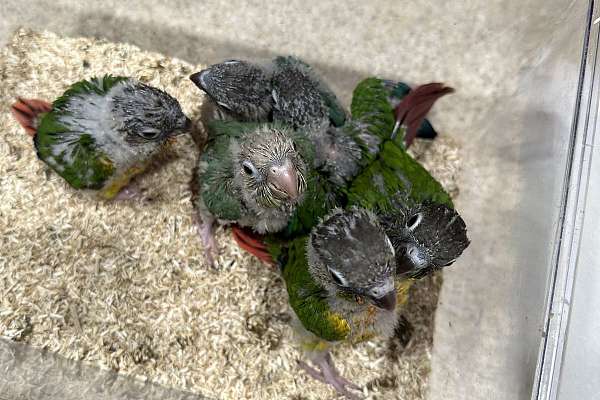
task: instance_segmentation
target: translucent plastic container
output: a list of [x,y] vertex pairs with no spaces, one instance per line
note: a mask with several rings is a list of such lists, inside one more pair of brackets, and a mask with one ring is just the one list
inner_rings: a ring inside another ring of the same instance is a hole
[[[266,5],[249,6],[244,2],[177,2],[173,5],[154,4],[134,9],[124,4],[112,4],[111,9],[99,10],[100,5],[76,6],[65,0],[47,14],[16,11],[16,5],[7,7],[7,30],[19,22],[73,36],[100,36],[206,65],[229,58],[267,58],[274,54],[294,53],[315,64],[347,104],[356,80],[371,74],[415,82],[444,81],[457,89],[456,94],[437,105],[430,118],[440,131],[461,143],[463,167],[457,204],[468,225],[472,244],[457,264],[446,271],[436,318],[428,397],[432,400],[600,399],[600,345],[599,341],[600,275],[598,264],[600,166],[594,140],[598,119],[598,73],[597,68],[600,8],[594,1],[532,0],[433,2],[289,2],[276,0]],[[48,400],[86,387],[99,398],[192,399],[193,395],[142,384],[122,377],[117,378],[90,367],[82,368],[34,349],[17,350],[2,341],[0,360],[16,355],[7,368],[29,367],[10,377],[18,384],[46,387]]]

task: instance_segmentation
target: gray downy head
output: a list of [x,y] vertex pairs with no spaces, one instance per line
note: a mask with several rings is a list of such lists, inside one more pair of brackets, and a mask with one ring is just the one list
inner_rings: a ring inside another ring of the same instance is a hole
[[247,201],[251,201],[262,208],[284,209],[289,210],[301,200],[306,188],[307,169],[304,161],[298,152],[293,137],[293,132],[286,128],[263,125],[252,133],[245,136],[239,143],[239,149],[234,160],[234,172],[241,185],[242,194]]
[[459,214],[448,206],[427,201],[421,204],[410,207],[397,209],[394,213],[388,214],[380,218],[387,234],[391,241],[396,253],[397,274],[401,277],[418,279],[454,263],[470,243],[467,234],[466,224]]
[[213,66],[191,75],[190,78],[194,84],[206,93],[225,113],[230,114],[237,120],[244,121],[255,121],[260,122],[267,121],[272,110],[271,81],[267,71],[260,66],[243,61],[231,60]]
[[116,91],[112,99],[112,112],[118,122],[117,130],[125,134],[126,141],[133,145],[153,143],[160,144],[170,137],[189,131],[191,127],[191,120],[185,116],[178,101],[166,92],[134,80],[124,82],[120,90]]
[[276,67],[273,74],[273,97],[275,102],[273,119],[292,125],[295,128],[305,128],[318,129],[328,125],[329,116],[327,107],[324,102],[320,81],[312,71],[308,65],[293,57],[278,57],[275,61]]
[[330,293],[342,293],[359,296],[369,301],[377,307],[388,310],[394,310],[396,303],[396,292],[394,283],[395,271],[394,251],[390,242],[379,224],[375,215],[366,209],[353,207],[346,211],[336,209],[311,231],[307,252],[311,276],[318,282]]

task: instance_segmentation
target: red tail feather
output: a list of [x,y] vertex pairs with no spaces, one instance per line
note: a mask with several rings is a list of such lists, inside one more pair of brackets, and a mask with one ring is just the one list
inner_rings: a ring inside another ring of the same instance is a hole
[[46,101],[34,99],[26,99],[18,98],[11,108],[11,112],[19,124],[25,129],[26,133],[32,137],[34,137],[37,131],[38,121],[39,115],[45,113],[52,111],[52,105]]
[[235,225],[232,229],[232,235],[240,247],[266,263],[266,264],[275,265],[275,262],[267,250],[266,246],[263,242],[261,236],[251,232],[249,232]]
[[441,97],[447,94],[454,92],[454,88],[446,87],[441,83],[430,83],[418,87],[412,90],[409,94],[405,96],[395,110],[397,125],[403,125],[407,127],[405,139],[406,147],[410,146],[417,134],[418,129],[435,102]]

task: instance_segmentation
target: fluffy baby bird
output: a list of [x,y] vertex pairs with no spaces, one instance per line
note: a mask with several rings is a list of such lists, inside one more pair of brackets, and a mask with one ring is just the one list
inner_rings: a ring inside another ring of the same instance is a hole
[[126,188],[131,179],[146,168],[153,157],[161,151],[168,139],[189,129],[191,122],[184,114],[177,100],[162,90],[149,86],[131,78],[106,75],[100,78],[94,78],[75,83],[60,97],[51,104],[40,100],[19,99],[12,107],[12,113],[33,139],[38,157],[76,189],[87,189],[95,191],[101,199],[131,198],[134,192]]
[[271,124],[247,124],[215,121],[209,125],[209,139],[206,149],[199,159],[198,167],[194,175],[193,189],[194,195],[193,201],[200,220],[200,231],[205,250],[207,264],[213,266],[217,249],[214,237],[214,225],[217,220],[223,224],[234,222],[242,226],[250,227],[257,233],[276,232],[284,227],[298,204],[302,199],[307,186],[307,176],[312,157],[312,148],[306,139],[289,128]]
[[358,386],[341,376],[337,370],[329,353],[331,347],[340,343],[355,343],[370,339],[375,336],[388,337],[392,335],[397,321],[397,304],[403,302],[406,294],[400,285],[396,286],[394,249],[374,214],[366,209],[353,207],[345,211],[336,209],[326,216],[322,222],[313,229],[310,235],[297,238],[284,248],[271,248],[273,254],[277,253],[282,263],[283,275],[287,288],[290,305],[301,324],[300,333],[301,344],[313,366],[300,360],[299,364],[311,377],[333,386],[338,392],[349,398],[359,398],[348,389],[361,390]]

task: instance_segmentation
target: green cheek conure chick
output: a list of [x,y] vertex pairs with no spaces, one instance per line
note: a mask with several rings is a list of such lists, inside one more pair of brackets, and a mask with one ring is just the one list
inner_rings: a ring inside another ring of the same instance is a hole
[[131,197],[131,193],[126,187],[130,180],[145,169],[154,155],[160,152],[168,139],[189,129],[191,122],[183,113],[177,100],[162,90],[147,85],[130,78],[107,76],[74,83],[65,93],[51,104],[40,100],[19,99],[12,107],[13,114],[17,120],[33,138],[38,157],[48,165],[74,188],[95,190],[101,198],[107,199]]
[[328,351],[331,347],[340,343],[357,343],[378,336],[386,338],[392,335],[397,321],[396,305],[405,301],[406,293],[402,286],[395,283],[395,269],[394,250],[373,212],[364,209],[353,207],[347,210],[335,209],[307,235],[295,239],[287,246],[278,250],[282,265],[282,273],[286,284],[290,305],[300,323],[298,327],[301,345],[313,367],[300,360],[299,365],[312,377],[333,386],[338,392],[350,398],[358,398],[348,389],[361,389],[339,374]]
[[193,201],[201,222],[200,233],[205,249],[208,264],[213,266],[216,247],[214,240],[214,224],[217,220],[224,224],[233,223],[250,228],[259,233],[273,232],[283,228],[302,199],[307,186],[308,169],[312,161],[312,147],[305,137],[286,127],[273,124],[263,124],[214,121],[209,126],[209,137],[206,149],[200,156],[197,169],[194,174],[193,191],[195,195]]

